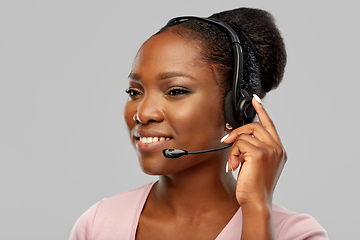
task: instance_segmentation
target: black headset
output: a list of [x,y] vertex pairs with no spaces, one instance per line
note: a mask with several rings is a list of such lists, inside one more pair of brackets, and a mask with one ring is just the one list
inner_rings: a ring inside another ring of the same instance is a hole
[[242,49],[239,38],[237,34],[229,25],[222,21],[215,19],[205,18],[190,16],[185,16],[183,17],[177,17],[170,20],[169,21],[164,28],[175,25],[181,23],[190,19],[195,19],[207,22],[215,25],[226,32],[231,42],[231,46],[234,56],[234,60],[233,83],[232,88],[225,97],[224,102],[224,113],[226,121],[234,128],[237,128],[241,126],[246,124],[251,123],[256,115],[256,112],[252,104],[252,97],[247,91],[242,88],[243,80],[243,56]]

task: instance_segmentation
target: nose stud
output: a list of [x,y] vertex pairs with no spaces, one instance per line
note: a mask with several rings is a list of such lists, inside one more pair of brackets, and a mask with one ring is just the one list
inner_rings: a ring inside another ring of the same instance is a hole
[[139,118],[138,112],[133,115],[133,120],[136,122],[141,123],[140,119]]

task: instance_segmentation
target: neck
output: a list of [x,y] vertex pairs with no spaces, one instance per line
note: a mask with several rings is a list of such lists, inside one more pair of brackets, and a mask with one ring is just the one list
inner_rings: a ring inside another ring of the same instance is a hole
[[208,213],[224,210],[234,212],[238,209],[239,206],[236,200],[235,192],[236,186],[236,181],[231,173],[225,173],[225,161],[213,160],[214,161],[209,160],[203,164],[199,164],[179,173],[160,176],[159,181],[154,187],[154,191],[152,191],[152,195],[156,208],[166,211],[170,214],[192,216],[204,214],[204,212]]

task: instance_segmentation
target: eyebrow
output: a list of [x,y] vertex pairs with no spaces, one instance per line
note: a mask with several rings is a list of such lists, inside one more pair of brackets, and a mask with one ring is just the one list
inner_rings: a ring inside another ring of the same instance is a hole
[[140,81],[140,75],[139,75],[135,73],[131,72],[128,76],[129,79],[131,79],[135,80]]
[[[161,80],[163,80],[178,77],[185,77],[193,80],[197,80],[197,79],[190,75],[182,72],[172,71],[174,72],[164,72],[157,75],[156,79]],[[137,81],[141,81],[141,78],[139,74],[131,72],[128,77],[130,79],[136,80]]]

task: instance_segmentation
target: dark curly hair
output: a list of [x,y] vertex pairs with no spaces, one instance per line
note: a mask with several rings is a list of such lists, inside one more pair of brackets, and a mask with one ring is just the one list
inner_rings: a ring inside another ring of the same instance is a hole
[[[271,90],[277,87],[281,81],[283,76],[286,63],[286,52],[284,42],[280,32],[275,24],[273,16],[266,11],[260,9],[246,8],[240,8],[213,14],[208,18],[221,20],[229,25],[239,36],[243,50],[244,65],[243,82],[243,86],[248,92],[257,94],[262,98]],[[165,31],[171,31],[180,35],[183,37],[201,42],[201,53],[203,60],[209,63],[216,70],[214,75],[223,89],[225,94],[231,89],[232,81],[234,60],[230,45],[230,41],[226,33],[213,24],[203,21],[195,19],[191,19],[177,25],[164,27],[154,35],[159,34]]]

